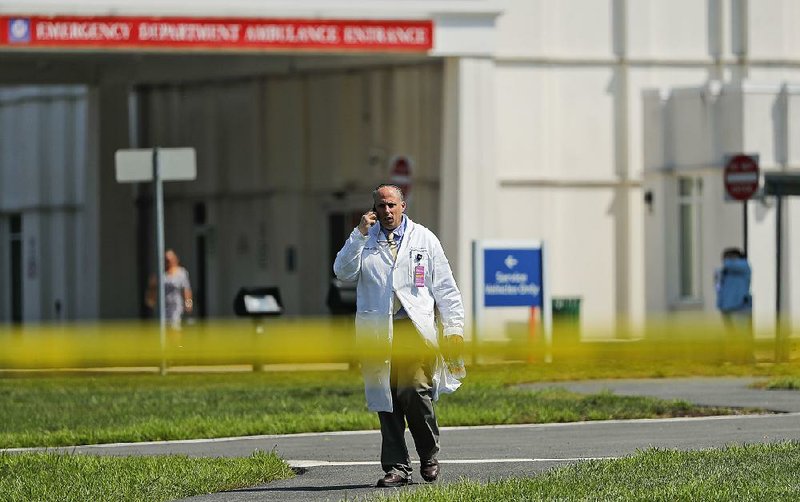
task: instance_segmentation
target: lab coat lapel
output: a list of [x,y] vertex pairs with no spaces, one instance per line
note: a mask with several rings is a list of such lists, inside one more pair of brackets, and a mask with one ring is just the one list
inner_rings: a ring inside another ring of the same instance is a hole
[[398,250],[397,265],[399,265],[402,259],[404,261],[408,259],[408,253],[409,243],[412,236],[415,224],[411,220],[411,219],[404,215],[404,217],[406,220],[406,226],[405,231]]
[[368,235],[370,236],[370,240],[368,241],[367,246],[373,246],[377,248],[383,260],[390,264],[392,263],[392,259],[391,252],[387,244],[386,236],[383,232],[380,223],[377,223],[369,228]]

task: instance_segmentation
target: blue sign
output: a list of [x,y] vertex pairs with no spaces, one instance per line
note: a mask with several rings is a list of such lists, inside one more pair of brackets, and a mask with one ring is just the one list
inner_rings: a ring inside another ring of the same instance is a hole
[[484,283],[483,287],[484,303],[485,307],[510,306],[524,306],[543,307],[542,270],[542,248],[517,248],[515,249],[484,249]]
[[10,43],[29,43],[31,38],[30,24],[30,19],[26,18],[10,18],[8,22],[8,39]]

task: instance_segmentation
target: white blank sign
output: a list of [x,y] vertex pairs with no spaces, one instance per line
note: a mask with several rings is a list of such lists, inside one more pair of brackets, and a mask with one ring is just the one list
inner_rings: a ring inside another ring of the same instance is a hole
[[[115,156],[116,178],[117,182],[149,182],[153,180],[153,149],[125,149],[116,151]],[[158,156],[160,177],[163,181],[196,180],[196,157],[194,148],[158,148]]]

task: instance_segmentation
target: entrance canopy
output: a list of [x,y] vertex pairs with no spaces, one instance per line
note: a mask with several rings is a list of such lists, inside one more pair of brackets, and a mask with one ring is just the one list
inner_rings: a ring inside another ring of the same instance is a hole
[[130,2],[126,0],[28,1],[7,2],[0,0],[0,52],[49,50],[68,51],[233,51],[387,53],[401,52],[435,55],[487,55],[491,53],[494,22],[498,12],[490,0],[476,1],[325,1],[295,0],[291,2],[248,0],[226,2],[195,0],[187,7],[187,2],[176,0]]
[[401,51],[426,52],[433,48],[433,23],[429,20],[340,20],[229,18],[96,16],[37,16],[14,15],[0,17],[0,43],[7,49],[63,48],[68,49],[194,49],[217,50],[296,50],[386,52]]

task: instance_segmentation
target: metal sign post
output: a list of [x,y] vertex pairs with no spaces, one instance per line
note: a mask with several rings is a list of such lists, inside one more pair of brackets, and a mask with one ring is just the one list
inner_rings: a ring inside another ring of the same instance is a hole
[[196,180],[196,156],[193,148],[155,148],[149,149],[140,149],[118,150],[115,154],[116,178],[118,182],[153,182],[154,213],[158,291],[157,295],[161,356],[160,372],[163,376],[167,371],[165,355],[166,349],[166,320],[164,286],[165,253],[164,230],[163,181]]
[[165,300],[165,282],[164,278],[165,262],[164,225],[163,202],[163,182],[161,176],[159,165],[159,147],[154,147],[152,151],[152,169],[154,201],[156,254],[158,289],[157,293],[159,322],[160,341],[160,345],[162,357],[161,361],[160,374],[165,375],[167,371],[164,355],[166,346],[166,323]]
[[800,196],[800,174],[795,173],[778,172],[774,173],[764,173],[764,195],[774,195],[776,199],[775,257],[776,263],[775,271],[776,291],[775,307],[776,313],[775,358],[776,362],[787,361],[789,355],[788,338],[782,329],[782,265],[783,255],[782,250],[783,242],[782,238],[783,222],[783,196]]
[[782,263],[782,229],[783,197],[779,192],[776,197],[776,242],[775,246],[776,274],[776,300],[775,304],[776,314],[776,327],[775,362],[784,362],[788,360],[788,352],[785,346],[784,336],[782,328]]

